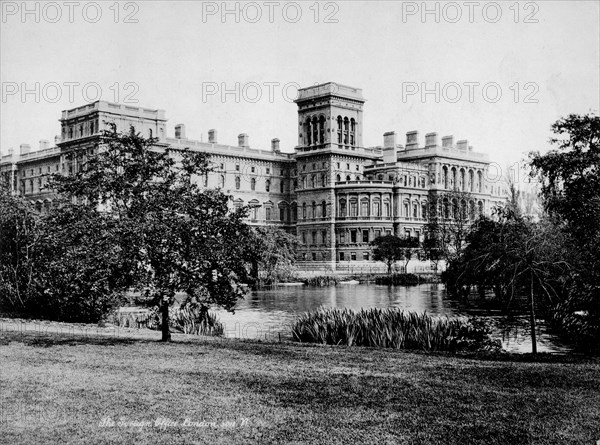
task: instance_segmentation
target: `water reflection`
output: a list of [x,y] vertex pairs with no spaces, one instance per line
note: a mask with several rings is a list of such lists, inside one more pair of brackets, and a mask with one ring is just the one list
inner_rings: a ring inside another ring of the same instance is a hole
[[[424,312],[439,315],[473,315],[489,317],[495,327],[494,335],[501,340],[505,349],[514,352],[531,352],[529,320],[526,314],[506,318],[497,311],[483,309],[480,299],[462,300],[451,299],[447,296],[444,286],[440,284],[426,284],[415,286],[384,286],[371,284],[343,285],[319,288],[300,286],[284,286],[253,292],[238,304],[235,314],[219,311],[219,316],[225,325],[227,337],[267,339],[271,340],[290,336],[289,326],[299,314],[322,306],[354,309],[395,307],[409,311]],[[570,348],[559,341],[557,337],[551,334],[544,322],[538,319],[538,352],[568,352]]]

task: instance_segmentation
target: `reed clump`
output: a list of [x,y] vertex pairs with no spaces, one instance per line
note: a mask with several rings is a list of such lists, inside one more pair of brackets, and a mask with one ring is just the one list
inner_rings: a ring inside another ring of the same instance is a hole
[[393,274],[391,275],[380,275],[375,278],[375,283],[381,285],[415,285],[419,284],[425,281],[421,281],[418,275],[414,274]]
[[315,287],[322,287],[335,286],[341,281],[339,277],[335,275],[322,275],[320,276],[316,276],[307,278],[302,281],[305,285]]
[[[207,308],[198,304],[186,304],[176,308],[169,309],[169,326],[173,331],[188,334],[211,336],[224,336],[224,327],[215,313],[209,312]],[[158,306],[141,313],[135,313],[128,317],[115,317],[115,323],[118,326],[144,328],[155,330],[161,330],[161,315]]]
[[500,348],[500,342],[490,338],[490,328],[487,323],[479,319],[458,317],[434,316],[424,313],[407,312],[393,308],[381,309],[377,308],[363,309],[357,312],[348,309],[332,308],[320,308],[315,311],[305,313],[298,318],[292,327],[292,336],[295,341],[333,345],[362,346],[399,349],[414,349],[430,351],[488,350],[496,350]]

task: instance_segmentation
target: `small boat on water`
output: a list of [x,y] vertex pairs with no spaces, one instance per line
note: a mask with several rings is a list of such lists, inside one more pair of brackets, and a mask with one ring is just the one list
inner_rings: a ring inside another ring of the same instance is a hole
[[348,281],[340,281],[339,284],[355,285],[360,284],[360,282],[356,280],[350,280]]

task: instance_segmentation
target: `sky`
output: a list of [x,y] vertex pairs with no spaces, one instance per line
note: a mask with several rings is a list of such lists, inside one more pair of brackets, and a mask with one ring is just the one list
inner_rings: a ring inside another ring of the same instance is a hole
[[219,142],[236,146],[238,133],[250,134],[250,147],[269,149],[271,138],[280,138],[282,151],[292,152],[297,142],[297,108],[293,102],[298,88],[330,81],[363,89],[364,105],[363,140],[365,146],[381,145],[386,131],[397,131],[399,143],[405,143],[405,132],[418,129],[421,145],[427,132],[454,136],[455,140],[467,139],[474,150],[488,153],[492,160],[504,166],[519,161],[531,150],[547,151],[551,123],[571,113],[599,112],[600,104],[600,1],[472,2],[337,1],[263,2],[138,1],[132,2],[26,2],[0,1],[3,16],[0,25],[0,76],[3,90],[0,106],[0,149],[3,154],[25,142],[36,148],[40,139],[52,140],[60,131],[60,112],[98,99],[166,110],[169,137],[174,135],[174,125],[185,123],[188,138],[207,140],[208,129],[217,128]]

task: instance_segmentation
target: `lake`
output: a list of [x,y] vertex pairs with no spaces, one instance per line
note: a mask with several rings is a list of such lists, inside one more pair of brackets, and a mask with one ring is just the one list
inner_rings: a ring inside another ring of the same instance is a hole
[[[290,326],[297,316],[304,312],[316,309],[320,306],[346,308],[357,310],[364,308],[399,308],[403,310],[450,316],[486,316],[492,321],[494,328],[494,337],[500,339],[505,349],[512,352],[531,352],[530,326],[528,316],[525,312],[507,318],[498,312],[481,308],[479,299],[469,299],[467,302],[449,298],[442,284],[423,284],[415,286],[392,286],[369,284],[350,285],[345,283],[330,287],[280,286],[249,293],[245,300],[240,301],[234,314],[221,310],[216,311],[224,324],[227,337],[276,340],[290,338]],[[573,349],[568,345],[563,343],[553,334],[542,320],[538,320],[537,327],[538,352],[566,353]]]

